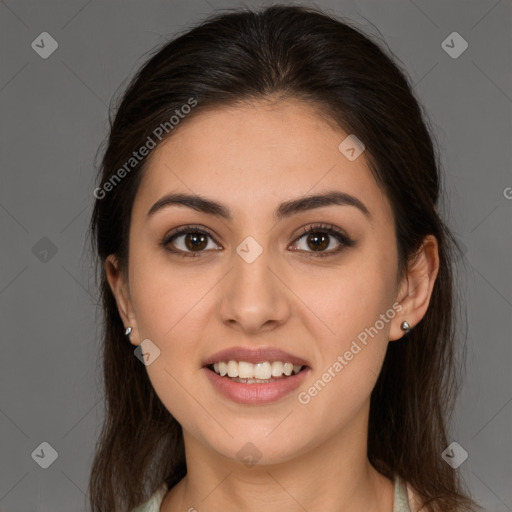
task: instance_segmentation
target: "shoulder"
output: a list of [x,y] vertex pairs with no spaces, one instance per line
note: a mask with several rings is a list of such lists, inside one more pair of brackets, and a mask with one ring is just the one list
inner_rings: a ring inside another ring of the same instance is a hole
[[422,507],[421,504],[418,493],[416,491],[408,482],[405,485],[407,497],[407,501],[409,506],[410,512],[424,512],[426,511],[425,507]]
[[425,508],[421,506],[419,496],[415,489],[407,482],[398,476],[395,477],[394,501],[393,512],[426,512]]
[[168,490],[166,483],[164,482],[151,496],[148,500],[131,511],[134,512],[160,512],[160,508],[163,500]]

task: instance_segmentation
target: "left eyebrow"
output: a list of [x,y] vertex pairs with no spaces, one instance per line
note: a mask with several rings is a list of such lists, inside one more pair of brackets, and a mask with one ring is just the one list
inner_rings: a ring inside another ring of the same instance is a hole
[[[346,193],[338,191],[329,191],[322,194],[307,196],[281,203],[274,212],[273,216],[276,222],[300,212],[333,205],[344,206],[351,206],[356,208],[363,213],[368,220],[372,219],[371,214],[363,202],[356,197]],[[215,201],[196,195],[177,193],[171,193],[164,196],[155,202],[148,212],[147,216],[150,217],[159,211],[169,206],[176,205],[185,206],[200,212],[221,217],[229,221],[233,219],[232,214],[227,206]]]

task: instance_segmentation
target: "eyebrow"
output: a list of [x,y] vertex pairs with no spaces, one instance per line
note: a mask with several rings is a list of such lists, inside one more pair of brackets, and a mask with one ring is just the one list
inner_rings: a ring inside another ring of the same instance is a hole
[[[360,210],[368,220],[372,219],[371,214],[363,202],[354,196],[340,191],[328,191],[328,192],[316,195],[307,196],[281,203],[274,212],[273,216],[276,222],[300,212],[333,205],[344,206],[351,206]],[[167,207],[175,205],[185,206],[200,212],[221,217],[231,222],[233,217],[228,207],[218,202],[196,195],[177,193],[171,193],[164,196],[155,202],[148,212],[147,216],[151,217],[157,212]]]

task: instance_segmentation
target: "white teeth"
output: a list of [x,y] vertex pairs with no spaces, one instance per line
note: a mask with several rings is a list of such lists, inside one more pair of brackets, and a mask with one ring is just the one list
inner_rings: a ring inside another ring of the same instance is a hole
[[272,375],[271,368],[271,364],[268,362],[261,362],[254,365],[254,378],[264,380],[270,379]]
[[272,368],[271,373],[272,371],[272,376],[276,377],[280,377],[283,373],[283,363],[279,361],[276,361],[272,363]]
[[267,361],[261,362],[255,364],[243,361],[238,362],[233,360],[228,361],[221,361],[213,364],[214,371],[222,376],[228,376],[238,381],[238,379],[256,379],[262,381],[267,381],[273,377],[277,377],[288,376],[299,373],[303,367],[300,365],[294,365],[288,362],[275,361],[271,363]]
[[[253,363],[245,362],[238,362],[239,378],[254,378],[254,367]],[[236,365],[237,364],[235,361],[231,361]]]
[[219,367],[219,372],[221,376],[225,376],[227,373],[227,364],[224,362],[220,362],[218,363]]
[[227,375],[232,378],[239,377],[239,368],[236,362],[234,361],[229,361],[227,365]]

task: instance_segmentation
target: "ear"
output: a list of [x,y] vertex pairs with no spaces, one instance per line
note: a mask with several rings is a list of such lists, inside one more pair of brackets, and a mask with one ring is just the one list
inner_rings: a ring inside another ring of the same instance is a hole
[[392,319],[389,334],[389,341],[398,340],[404,336],[405,332],[400,326],[405,319],[413,329],[419,323],[427,311],[435,281],[437,277],[439,269],[438,243],[436,237],[431,234],[425,237],[422,245],[409,264],[408,271],[400,283],[396,300],[401,304],[402,308],[398,314]]
[[130,341],[133,345],[138,345],[139,335],[136,321],[129,290],[126,274],[119,267],[117,258],[113,255],[109,255],[105,262],[105,270],[107,279],[117,304],[118,311],[125,328],[131,327],[132,331],[129,337]]

